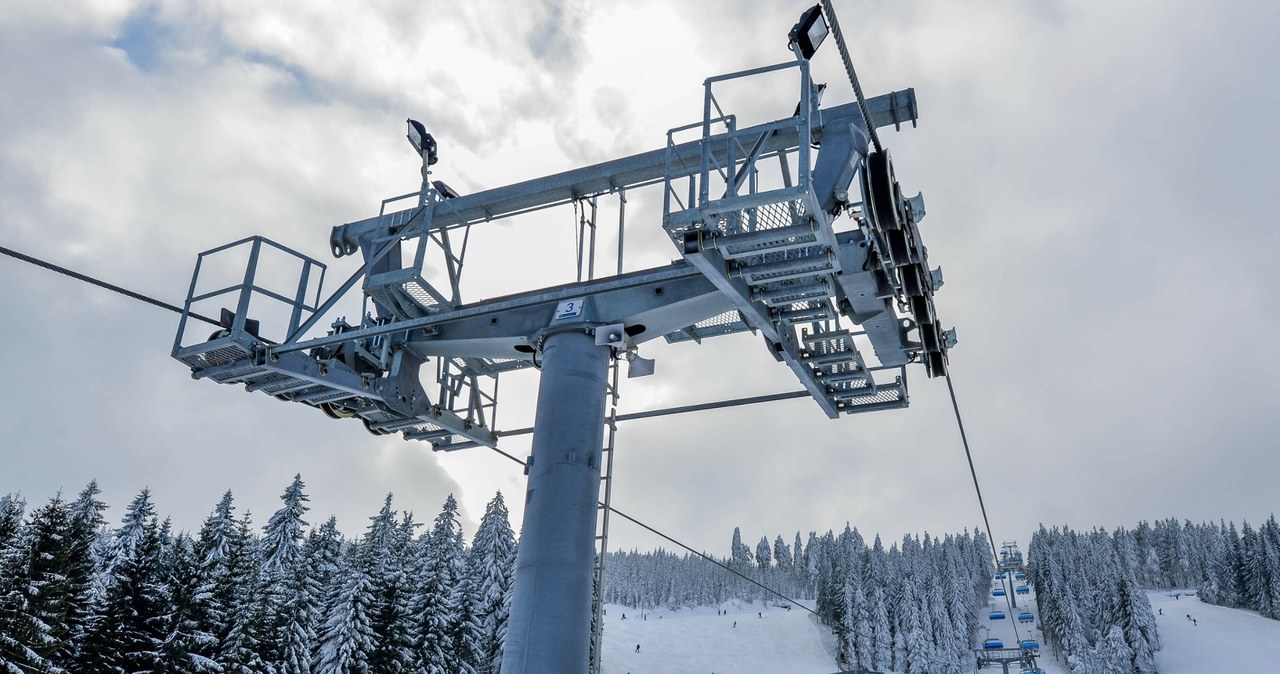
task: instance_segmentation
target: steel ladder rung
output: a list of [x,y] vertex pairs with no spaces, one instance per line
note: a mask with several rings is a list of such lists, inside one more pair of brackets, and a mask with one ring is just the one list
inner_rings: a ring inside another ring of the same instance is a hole
[[759,300],[770,306],[795,303],[803,300],[829,296],[830,290],[826,283],[818,282],[817,283],[799,284],[768,289],[764,288],[754,288],[752,292],[753,299]]
[[802,361],[811,366],[820,367],[847,362],[853,362],[856,352],[852,350],[847,350],[843,351],[833,351],[822,353],[814,353],[802,357]]
[[831,373],[820,372],[816,374],[819,383],[828,384],[834,384],[850,382],[860,380],[869,381],[869,374],[857,368]]
[[812,347],[816,343],[829,340],[834,340],[838,341],[842,344],[847,344],[851,338],[851,333],[847,330],[837,330],[826,332],[816,332],[807,334],[803,337],[803,341],[808,345]]
[[744,277],[771,274],[783,274],[797,272],[812,273],[816,271],[832,269],[832,257],[829,250],[825,250],[820,253],[812,255],[804,255],[771,262],[749,263],[738,263],[736,266],[738,273]]
[[797,309],[781,310],[777,312],[777,320],[782,323],[788,325],[792,325],[803,322],[810,322],[824,320],[829,320],[835,318],[835,312],[828,303],[824,303],[816,307],[809,307],[801,309]]

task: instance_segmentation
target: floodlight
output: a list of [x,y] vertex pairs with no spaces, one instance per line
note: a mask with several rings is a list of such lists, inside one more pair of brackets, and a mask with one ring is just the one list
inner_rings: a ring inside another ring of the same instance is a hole
[[418,154],[424,158],[427,165],[433,165],[438,162],[437,144],[432,135],[426,132],[424,125],[417,120],[407,119],[408,129],[407,138]]
[[460,194],[441,180],[434,180],[432,185],[442,198],[447,199],[458,198]]
[[829,28],[819,5],[815,5],[803,13],[797,23],[791,30],[788,37],[792,48],[798,48],[801,56],[806,60],[810,59],[829,33]]

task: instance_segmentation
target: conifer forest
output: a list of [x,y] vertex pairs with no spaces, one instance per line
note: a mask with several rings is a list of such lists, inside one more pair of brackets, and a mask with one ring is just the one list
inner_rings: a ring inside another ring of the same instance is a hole
[[[452,495],[429,524],[395,509],[391,494],[358,537],[342,533],[333,517],[313,526],[303,479],[297,475],[280,496],[281,505],[261,527],[237,513],[232,492],[225,493],[196,532],[176,531],[144,489],[113,519],[94,481],[71,500],[58,495],[38,506],[15,494],[0,496],[0,674],[114,672],[321,674],[499,672],[517,542],[500,492],[489,503],[468,545]],[[604,602],[641,611],[760,602],[764,606],[809,605],[834,638],[836,660],[846,667],[920,674],[957,674],[970,671],[995,568],[991,543],[983,533],[906,536],[886,547],[877,534],[870,543],[848,524],[841,533],[763,537],[752,547],[735,528],[726,557],[714,564],[693,554],[630,551],[609,553]],[[1025,571],[1038,601],[1042,636],[1073,674],[1156,672],[1154,653],[1161,647],[1146,590],[1177,587],[1209,602],[1280,619],[1280,527],[1273,516],[1260,526],[1164,521],[1106,532],[1041,527],[1031,538]]]

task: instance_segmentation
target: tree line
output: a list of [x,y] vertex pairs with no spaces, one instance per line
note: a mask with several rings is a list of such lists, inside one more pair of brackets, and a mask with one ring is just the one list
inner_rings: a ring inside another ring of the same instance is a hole
[[1139,573],[1142,558],[1139,546],[1132,532],[1122,528],[1111,534],[1102,530],[1080,533],[1064,527],[1046,530],[1043,524],[1031,539],[1027,557],[1029,582],[1034,588],[1039,611],[1040,628],[1047,643],[1053,644],[1075,674],[1150,674],[1157,671],[1154,656],[1160,645],[1155,619]]
[[1234,522],[1203,523],[1196,525],[1187,520],[1181,524],[1175,519],[1159,521],[1153,525],[1143,522],[1130,532],[1134,540],[1139,560],[1139,580],[1150,587],[1169,588],[1195,588],[1200,599],[1212,604],[1255,611],[1266,618],[1280,619],[1280,525],[1273,514],[1255,530],[1246,520],[1238,530]]
[[283,504],[257,532],[248,513],[236,518],[232,492],[225,494],[195,534],[173,531],[169,520],[160,520],[146,488],[129,503],[117,527],[108,527],[97,483],[93,481],[71,502],[58,495],[28,513],[25,501],[17,495],[0,496],[0,672],[7,674],[60,674],[64,672],[144,672],[187,674],[331,674],[496,672],[501,659],[517,543],[501,493],[492,498],[469,547],[465,545],[454,498],[450,495],[428,530],[409,513],[394,511],[390,494],[359,540],[345,539],[333,518],[314,528],[303,519],[309,509],[302,479],[297,475],[281,497]]
[[[908,674],[959,674],[971,669],[978,628],[977,609],[986,603],[993,570],[990,542],[982,533],[950,535],[941,538],[908,536],[886,549],[877,535],[869,546],[857,529],[847,526],[841,534],[811,532],[803,545],[798,531],[790,545],[778,534],[771,543],[763,536],[753,550],[743,542],[740,529],[734,529],[728,558],[722,561],[732,569],[794,600],[815,600],[817,616],[835,633],[837,656],[844,667],[899,671]],[[605,601],[640,608],[677,608],[720,604],[729,601],[767,601],[785,605],[788,601],[721,570],[697,556],[660,550],[644,553],[634,551],[609,553]]]

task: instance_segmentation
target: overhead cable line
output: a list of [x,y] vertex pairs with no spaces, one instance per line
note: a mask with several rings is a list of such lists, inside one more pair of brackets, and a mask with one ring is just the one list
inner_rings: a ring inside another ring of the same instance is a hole
[[[984,524],[993,556],[993,563],[998,563],[999,556],[994,543],[995,539],[993,535],[971,452],[958,404],[950,372],[949,369],[945,376],[952,405],[968,465],[979,504]],[[1005,598],[1011,617],[1014,613],[1011,596],[1012,582],[1005,596]],[[1012,622],[1016,639],[1021,642],[1020,632],[1016,622]],[[1001,583],[1002,589],[1005,584],[1002,579]]]
[[876,126],[873,122],[870,111],[855,70],[845,41],[842,34],[831,0],[820,0],[826,15],[830,23],[830,29],[836,38],[836,44],[847,75],[855,93],[859,110],[871,141],[878,153],[884,150],[880,141]]
[[[142,302],[177,313],[184,313],[182,308],[95,278],[49,262],[24,254],[0,245],[0,253],[45,269],[53,271],[67,276],[111,291]],[[194,312],[188,312],[189,316],[216,326],[221,326],[219,321]]]
[[[611,506],[607,506],[609,511],[676,545],[701,558],[714,564],[724,570],[749,582],[774,595],[803,609],[816,616],[821,617],[817,612],[803,605],[799,601],[788,596],[763,584],[711,557],[648,525],[633,517],[622,512]],[[495,448],[490,448],[499,454],[521,465],[527,465],[526,462],[502,450]],[[602,502],[599,507],[606,507]]]

